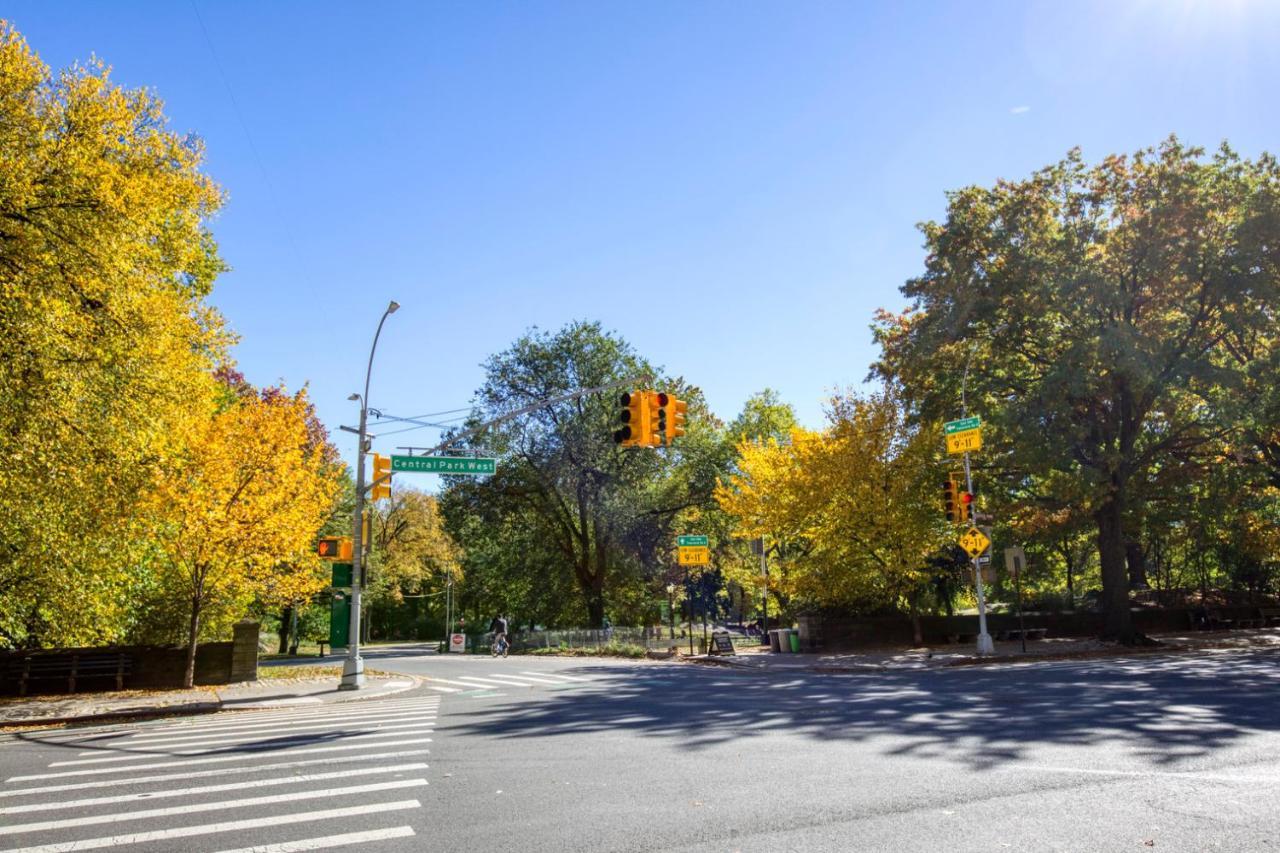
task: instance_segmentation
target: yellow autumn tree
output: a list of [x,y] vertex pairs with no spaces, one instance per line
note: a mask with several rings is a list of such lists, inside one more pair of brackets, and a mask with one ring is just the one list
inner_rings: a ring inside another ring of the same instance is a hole
[[[911,614],[918,630],[919,602],[929,577],[926,560],[948,543],[948,530],[937,507],[939,431],[910,425],[898,401],[888,391],[868,396],[840,395],[832,400],[828,409],[829,427],[823,431],[792,430],[790,441],[743,441],[738,446],[737,472],[717,488],[716,497],[722,508],[736,520],[738,534],[747,537],[769,534],[795,543],[778,583],[786,594],[825,606],[898,606]],[[740,580],[744,585],[757,583],[753,574]]]
[[245,613],[253,599],[278,595],[293,601],[325,585],[311,552],[314,538],[332,508],[341,480],[329,454],[316,446],[308,430],[309,407],[305,393],[245,395],[206,417],[191,419],[173,453],[163,460],[162,473],[150,498],[160,555],[157,570],[162,590],[171,602],[180,602],[186,611],[187,664],[184,684],[193,684],[196,647],[202,635],[211,635]]
[[201,171],[203,151],[199,140],[169,130],[160,101],[150,92],[116,87],[104,66],[93,62],[53,74],[10,25],[0,20],[0,646],[74,645],[118,641],[130,630],[131,602],[144,573],[135,572],[147,544],[136,507],[177,424],[206,404],[212,393],[210,372],[221,359],[226,344],[217,315],[202,302],[222,266],[205,223],[221,204],[220,190]]

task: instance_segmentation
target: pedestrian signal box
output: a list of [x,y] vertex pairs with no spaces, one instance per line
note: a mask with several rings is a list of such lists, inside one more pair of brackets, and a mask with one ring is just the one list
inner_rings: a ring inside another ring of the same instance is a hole
[[353,552],[352,539],[345,537],[321,537],[317,543],[316,553],[319,558],[334,561],[351,561]]

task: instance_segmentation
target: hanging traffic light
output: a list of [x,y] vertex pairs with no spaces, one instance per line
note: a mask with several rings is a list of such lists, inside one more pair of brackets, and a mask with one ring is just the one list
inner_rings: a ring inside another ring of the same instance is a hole
[[958,500],[958,487],[955,480],[949,479],[943,483],[944,492],[943,497],[945,515],[948,522],[957,523],[960,521],[960,504]]
[[654,392],[649,393],[649,406],[651,414],[649,439],[648,446],[661,446],[668,428],[668,411],[669,395],[663,392]]
[[346,537],[321,537],[317,543],[316,554],[321,559],[337,561],[348,561],[352,559],[353,548],[351,539]]
[[618,419],[621,425],[613,432],[614,441],[624,447],[646,446],[650,431],[647,402],[647,392],[623,392],[619,397],[619,410]]
[[373,454],[373,477],[371,483],[371,490],[370,499],[375,501],[385,498],[391,498],[391,457]]
[[686,421],[688,406],[687,402],[670,396],[666,405],[666,420],[665,439],[668,446],[672,444],[674,439],[685,434],[686,431],[684,427]]

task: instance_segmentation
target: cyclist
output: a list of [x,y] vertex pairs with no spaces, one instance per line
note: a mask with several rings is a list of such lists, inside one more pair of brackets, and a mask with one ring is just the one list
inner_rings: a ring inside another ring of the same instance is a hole
[[489,629],[494,635],[491,655],[496,657],[499,653],[506,657],[509,645],[508,634],[508,621],[505,616],[500,614],[493,619]]

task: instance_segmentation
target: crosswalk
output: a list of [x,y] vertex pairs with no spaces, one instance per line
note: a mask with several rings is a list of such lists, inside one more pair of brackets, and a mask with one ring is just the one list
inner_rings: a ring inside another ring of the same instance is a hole
[[484,676],[461,675],[451,674],[448,678],[431,675],[426,677],[424,687],[442,693],[464,693],[468,691],[490,691],[498,689],[523,688],[542,688],[559,689],[584,686],[594,680],[589,677],[559,673],[521,671],[515,672],[504,670],[499,673],[485,672]]
[[427,696],[281,710],[237,712],[175,722],[27,736],[41,760],[6,778],[0,788],[0,853],[56,853],[113,848],[164,851],[222,851],[226,853],[287,853],[368,844],[412,837],[428,781],[428,757],[441,697]]

